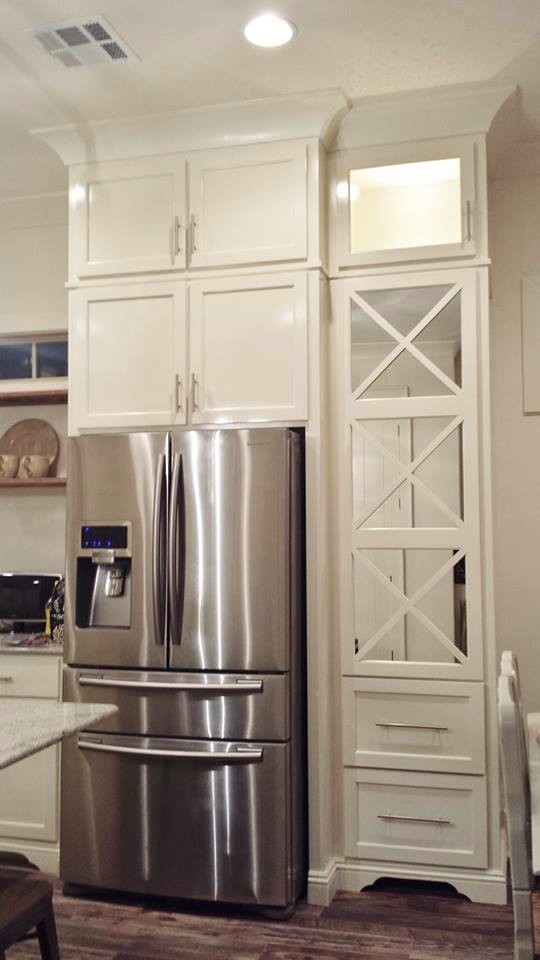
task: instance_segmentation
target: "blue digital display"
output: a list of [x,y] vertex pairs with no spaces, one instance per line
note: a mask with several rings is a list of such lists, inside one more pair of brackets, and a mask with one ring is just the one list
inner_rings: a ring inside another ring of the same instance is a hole
[[127,549],[127,527],[124,525],[84,525],[81,529],[81,547],[84,549],[101,549],[105,548],[116,549]]

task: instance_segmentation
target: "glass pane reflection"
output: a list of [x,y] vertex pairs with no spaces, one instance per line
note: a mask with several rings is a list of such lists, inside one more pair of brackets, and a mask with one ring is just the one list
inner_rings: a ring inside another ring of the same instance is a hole
[[[466,578],[464,557],[454,551],[445,549],[410,549],[374,550],[355,550],[354,562],[355,632],[355,647],[360,658],[370,660],[395,660],[418,662],[457,663],[467,658]],[[406,600],[415,600],[412,612]]]
[[[360,397],[391,397],[398,388],[407,396],[441,396],[455,392],[453,385],[461,386],[461,296],[458,290],[452,296],[450,284],[413,288],[399,288],[387,290],[358,291],[351,301],[351,385],[353,394],[360,390]],[[400,345],[399,336],[406,337],[429,316],[431,316],[412,341],[412,347]],[[418,350],[427,362],[415,354],[414,349]]]

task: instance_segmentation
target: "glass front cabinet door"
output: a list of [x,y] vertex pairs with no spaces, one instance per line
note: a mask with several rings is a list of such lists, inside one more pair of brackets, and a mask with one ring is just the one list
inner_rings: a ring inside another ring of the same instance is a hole
[[342,582],[350,595],[341,608],[349,611],[350,620],[345,625],[345,674],[358,674],[479,679],[482,674],[482,650],[478,432],[476,343],[477,295],[475,270],[457,270],[337,281],[343,312],[342,423],[346,440],[341,469]]
[[343,152],[332,160],[332,219],[335,268],[340,269],[355,266],[471,256],[477,252],[475,219],[477,214],[474,168],[474,142],[462,139],[458,141],[434,141],[381,148],[371,148]]

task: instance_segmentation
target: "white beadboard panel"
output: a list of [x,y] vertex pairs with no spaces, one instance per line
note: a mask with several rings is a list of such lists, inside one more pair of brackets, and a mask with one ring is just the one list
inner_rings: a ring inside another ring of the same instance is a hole
[[345,677],[343,681],[343,747],[345,764],[357,766],[462,773],[481,773],[485,772],[484,719],[484,687],[483,683],[440,681],[397,680]]
[[540,414],[540,274],[533,276],[523,277],[521,281],[522,339],[523,373],[523,407],[524,413]]
[[345,854],[355,858],[482,868],[487,866],[486,783],[484,777],[427,773],[354,769],[345,769]]

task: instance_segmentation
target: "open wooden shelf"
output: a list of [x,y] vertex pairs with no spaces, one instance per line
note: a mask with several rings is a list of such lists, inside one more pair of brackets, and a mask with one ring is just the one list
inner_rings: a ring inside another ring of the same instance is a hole
[[49,477],[22,479],[14,477],[15,478],[0,478],[0,488],[10,487],[11,488],[27,488],[29,487],[36,488],[43,487],[41,488],[61,487],[66,486],[66,477]]
[[54,390],[28,391],[27,392],[17,391],[0,391],[0,406],[13,405],[59,404],[63,404],[67,403],[68,395],[67,389],[58,389]]

